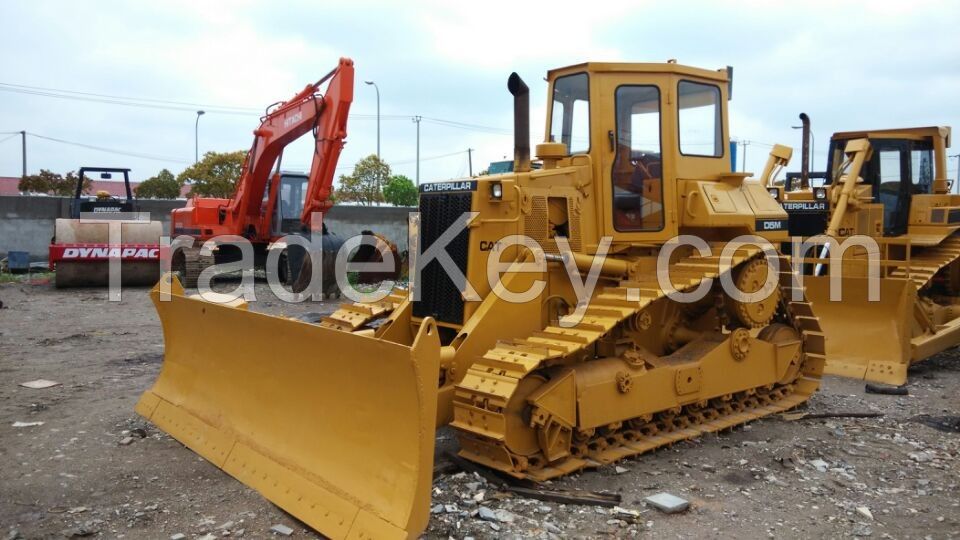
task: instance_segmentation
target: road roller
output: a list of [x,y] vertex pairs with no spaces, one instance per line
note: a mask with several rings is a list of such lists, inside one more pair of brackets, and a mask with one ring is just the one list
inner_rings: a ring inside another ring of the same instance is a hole
[[[131,188],[128,168],[80,167],[78,174],[78,181],[70,207],[70,217],[57,219],[49,250],[49,266],[55,273],[56,288],[71,287],[97,287],[109,285],[110,260],[118,260],[120,264],[120,284],[124,286],[153,285],[158,281],[160,264],[160,238],[162,234],[161,221],[150,220],[149,213],[140,212]],[[105,191],[99,191],[93,196],[84,196],[84,180],[88,174],[97,174],[102,179],[108,180],[122,174],[126,198],[118,198]]]

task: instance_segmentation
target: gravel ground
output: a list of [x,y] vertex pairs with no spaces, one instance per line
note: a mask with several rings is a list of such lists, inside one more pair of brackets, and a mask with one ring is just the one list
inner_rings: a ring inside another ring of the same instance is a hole
[[[865,395],[863,383],[829,377],[807,408],[810,412],[882,412],[884,417],[789,420],[779,417],[764,419],[743,428],[686,442],[634,459],[552,482],[548,487],[612,492],[622,496],[619,508],[567,505],[524,498],[503,492],[472,472],[442,473],[435,482],[429,538],[556,537],[797,537],[960,538],[960,435],[947,425],[937,429],[922,420],[960,414],[960,357],[950,350],[911,369],[910,396]],[[161,365],[163,345],[158,321],[145,290],[126,290],[122,303],[107,303],[104,290],[57,291],[48,284],[0,284],[0,466],[0,534],[12,538],[103,537],[167,538],[179,533],[188,538],[235,536],[258,538],[277,536],[269,528],[279,524],[292,528],[294,538],[318,537],[301,524],[144,421],[132,411],[139,394],[151,385]],[[645,504],[645,497],[665,491],[690,501],[687,512],[667,515]],[[260,300],[253,309],[274,313],[333,310],[335,302],[290,307],[274,300]],[[27,389],[18,384],[40,378],[55,380],[63,384],[47,389]],[[450,431],[438,432],[439,449],[456,447]],[[261,299],[268,298],[265,286],[258,285]],[[44,424],[13,428],[15,422]]]

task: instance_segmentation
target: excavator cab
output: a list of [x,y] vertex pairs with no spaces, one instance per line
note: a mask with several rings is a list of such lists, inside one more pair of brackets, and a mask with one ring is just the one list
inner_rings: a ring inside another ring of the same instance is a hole
[[309,179],[306,174],[293,172],[280,172],[279,183],[271,235],[277,237],[291,233],[303,232],[304,226],[301,221],[301,215],[306,197]]

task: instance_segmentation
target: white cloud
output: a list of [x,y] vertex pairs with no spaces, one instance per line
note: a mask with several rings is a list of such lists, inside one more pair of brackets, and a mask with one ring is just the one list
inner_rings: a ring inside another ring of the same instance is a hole
[[[735,66],[730,133],[749,140],[799,145],[799,134],[790,128],[801,110],[812,116],[821,162],[829,134],[834,130],[924,124],[960,125],[952,102],[959,93],[960,6],[952,2],[876,2],[853,4],[824,1],[771,5],[766,1],[657,3],[616,1],[593,4],[565,1],[464,3],[435,0],[408,3],[360,2],[324,6],[308,0],[279,3],[239,2],[84,3],[63,1],[0,4],[0,18],[13,22],[0,37],[0,82],[14,83],[111,94],[259,108],[286,97],[331,69],[342,54],[354,57],[359,81],[375,78],[382,92],[382,156],[397,163],[415,156],[415,127],[405,115],[417,114],[510,130],[512,107],[504,82],[510,71],[519,71],[531,87],[533,143],[540,140],[546,103],[543,76],[548,69],[589,60],[663,61],[669,58],[708,68]],[[0,132],[23,130],[115,149],[193,159],[194,111],[160,111],[0,92]],[[421,124],[421,156],[433,156],[475,148],[475,171],[511,152],[511,136]],[[63,172],[87,163],[134,166],[137,179],[152,175],[163,165],[177,170],[181,164],[136,159],[30,140],[29,169],[47,168]],[[200,151],[247,148],[257,117],[209,114],[200,123]],[[346,167],[376,149],[376,122],[371,118],[353,117],[341,164]],[[465,155],[422,162],[422,179],[450,178],[465,168]],[[16,139],[0,143],[0,175],[19,175],[19,148]],[[353,112],[371,114],[377,108],[373,89],[358,83]],[[285,162],[305,165],[310,159],[308,140],[288,152]],[[766,155],[761,146],[748,148],[748,169],[759,170]],[[416,166],[400,162],[395,169],[412,177]]]

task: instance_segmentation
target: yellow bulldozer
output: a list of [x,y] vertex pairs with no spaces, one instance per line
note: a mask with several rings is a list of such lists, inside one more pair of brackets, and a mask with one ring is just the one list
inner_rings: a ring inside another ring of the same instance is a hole
[[[824,235],[823,242],[793,255],[805,270],[804,283],[827,336],[827,373],[898,385],[905,384],[909,365],[960,343],[960,235],[960,196],[951,193],[945,164],[951,131],[949,127],[924,127],[834,133],[830,142],[826,185],[794,189],[770,188],[789,213],[791,234],[800,237]],[[835,283],[831,298],[831,278]]]
[[787,214],[760,183],[730,169],[727,109],[733,70],[707,70],[671,63],[584,63],[550,71],[545,141],[535,147],[542,168],[531,167],[528,88],[515,73],[507,81],[514,100],[515,159],[513,172],[421,185],[419,220],[414,222],[410,291],[396,289],[376,301],[345,305],[316,323],[253,312],[240,299],[221,304],[186,295],[174,277],[165,274],[153,297],[164,331],[165,357],[160,377],[138,402],[137,411],[161,429],[323,534],[336,538],[416,537],[428,524],[436,427],[448,424],[457,432],[461,456],[514,477],[537,481],[604,464],[792,408],[817,390],[824,362],[824,339],[811,305],[796,287],[786,258],[756,236],[759,231],[779,243],[787,238]]

